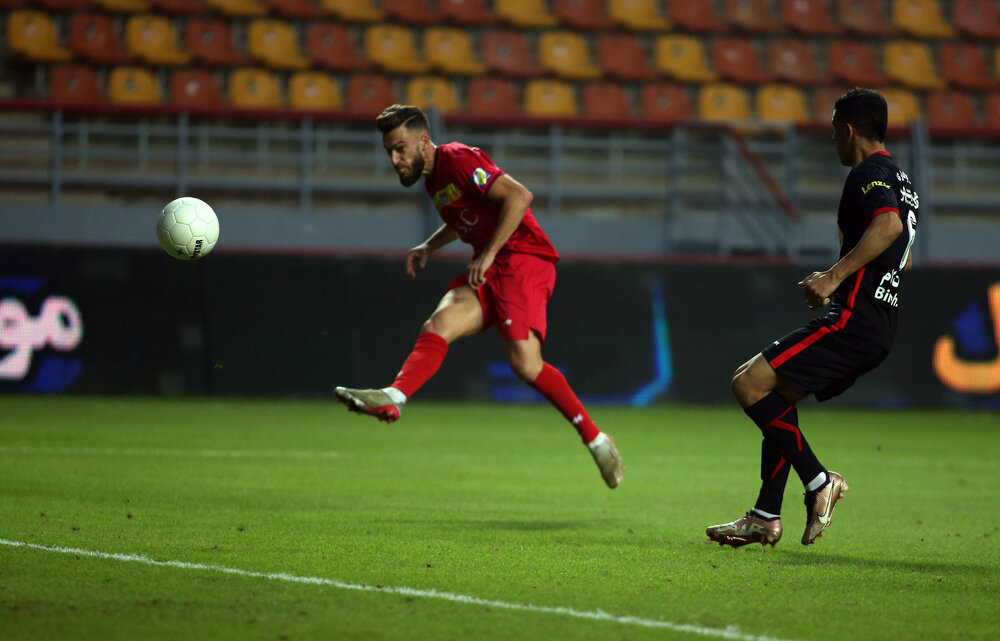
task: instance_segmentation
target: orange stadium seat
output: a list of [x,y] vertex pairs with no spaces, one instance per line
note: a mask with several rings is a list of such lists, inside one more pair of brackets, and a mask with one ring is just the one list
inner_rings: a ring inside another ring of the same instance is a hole
[[751,118],[750,104],[746,93],[740,86],[723,83],[702,85],[698,91],[697,110],[698,117],[703,120],[711,122],[730,121],[745,121]]
[[150,11],[151,8],[148,0],[91,0],[96,7],[108,12],[115,13],[144,13]]
[[215,76],[211,71],[204,69],[187,68],[174,71],[170,79],[170,102],[175,106],[186,109],[193,108],[217,108],[224,105],[221,89]]
[[598,63],[606,74],[627,81],[645,81],[657,79],[661,74],[650,62],[643,45],[635,33],[601,33],[597,39],[597,57]]
[[477,77],[469,80],[467,88],[467,109],[468,113],[477,115],[508,116],[522,113],[517,90],[510,80],[494,77]]
[[674,35],[662,35],[657,38],[654,45],[654,58],[657,69],[672,78],[684,82],[698,83],[715,81],[719,77],[709,64],[702,39],[692,35],[678,34]]
[[839,21],[847,31],[857,35],[875,38],[880,37],[892,37],[899,34],[898,28],[888,19],[879,0],[837,0],[837,13]]
[[191,55],[180,48],[173,24],[170,19],[162,15],[146,14],[137,14],[129,17],[126,23],[125,34],[126,46],[129,52],[146,64],[170,66],[183,65],[191,62]]
[[153,10],[157,13],[182,16],[191,15],[199,15],[208,13],[211,9],[201,0],[149,0]]
[[456,113],[462,111],[455,87],[448,78],[437,76],[414,76],[407,81],[405,93],[406,103],[416,105],[426,109],[435,109],[443,113]]
[[342,102],[338,85],[333,76],[327,73],[318,71],[298,71],[293,73],[289,81],[289,105],[292,109],[312,111],[335,111],[342,109]]
[[538,47],[540,64],[542,68],[562,78],[577,80],[597,79],[603,75],[603,71],[593,63],[587,44],[582,35],[575,31],[545,31],[540,35]]
[[50,15],[41,11],[26,9],[16,9],[8,14],[6,28],[8,50],[17,56],[31,61],[48,63],[66,62],[72,59],[72,52],[61,45],[55,23]]
[[283,96],[276,74],[269,70],[250,68],[243,68],[232,71],[229,76],[228,89],[229,104],[234,107],[246,109],[277,109],[283,107]]
[[945,87],[946,83],[936,72],[933,58],[929,47],[923,43],[915,41],[896,40],[886,43],[884,55],[886,73],[889,78],[911,89],[928,90],[941,89]]
[[959,32],[965,35],[986,40],[1000,40],[1000,9],[994,0],[954,0],[953,13],[954,25]]
[[728,30],[728,25],[719,17],[712,0],[667,0],[667,12],[669,17],[681,31],[704,33],[721,33]]
[[443,23],[443,15],[427,0],[381,0],[381,5],[387,20],[406,24],[421,25],[431,25]]
[[151,105],[158,104],[162,101],[161,93],[156,76],[152,70],[146,68],[130,66],[113,67],[108,76],[108,98],[110,102],[119,104],[142,105]]
[[608,15],[605,8],[605,0],[553,0],[553,6],[554,12],[560,23],[566,27],[577,30],[608,30],[613,28],[615,24]]
[[776,14],[768,0],[725,0],[723,14],[735,30],[755,34],[775,34],[785,31],[785,26],[782,20]]
[[795,32],[809,36],[824,36],[839,35],[842,31],[841,26],[832,20],[825,0],[781,0],[781,10],[784,21]]
[[424,32],[424,51],[426,60],[432,68],[442,73],[458,75],[481,75],[487,72],[487,66],[480,61],[474,49],[473,44],[465,30],[453,27],[428,27]]
[[984,120],[987,127],[996,132],[1000,132],[1000,93],[994,92],[986,95],[983,103],[984,111]]
[[967,129],[979,127],[979,119],[972,101],[967,93],[955,91],[940,91],[927,94],[926,99],[928,126],[932,128]]
[[941,7],[936,0],[893,0],[892,14],[894,23],[901,29],[909,34],[921,38],[950,38],[955,36],[955,31],[942,14]]
[[68,64],[70,65],[56,65],[51,69],[49,77],[49,97],[52,102],[61,105],[68,105],[77,104],[84,105],[101,103],[102,97],[96,73],[93,67],[86,65]]
[[[73,12],[86,10],[90,8],[90,0],[35,0],[34,4],[39,8],[51,12]],[[6,4],[5,8],[12,8],[21,7],[29,4],[26,2],[15,2]]]
[[656,0],[608,0],[608,13],[612,20],[627,30],[634,31],[665,31],[671,29],[671,24],[661,11]]
[[908,127],[912,121],[922,119],[923,111],[917,94],[905,89],[890,87],[879,89],[886,101],[888,108],[888,123],[890,127]]
[[307,27],[306,36],[306,50],[308,55],[314,63],[329,70],[338,71],[359,71],[368,69],[370,65],[367,60],[360,56],[354,37],[350,30],[343,24],[331,22],[313,22]]
[[564,81],[551,79],[531,79],[525,83],[525,113],[532,116],[547,117],[575,117],[579,112],[575,93],[572,85]]
[[398,102],[391,80],[386,76],[370,73],[359,73],[349,77],[347,83],[347,109],[354,113],[370,115],[373,119],[387,107]]
[[365,50],[367,59],[374,65],[389,73],[405,75],[427,72],[428,68],[426,61],[420,56],[413,31],[409,28],[401,25],[381,24],[368,27],[365,33]]
[[627,120],[632,119],[634,115],[630,100],[624,86],[616,82],[602,81],[585,83],[582,88],[582,115],[590,118],[601,119],[614,119]]
[[802,90],[795,86],[779,84],[770,84],[760,86],[757,91],[756,102],[756,113],[762,121],[795,124],[804,124],[810,121],[810,116],[807,99]]
[[210,66],[230,67],[247,64],[250,60],[244,53],[236,48],[228,20],[213,18],[195,18],[187,22],[185,30],[185,41],[186,49],[197,62]]
[[541,75],[543,71],[537,62],[531,45],[522,31],[502,29],[486,31],[483,35],[482,44],[483,60],[490,69],[505,75],[519,77],[532,77]]
[[987,90],[997,88],[999,79],[993,77],[989,70],[985,56],[978,45],[967,42],[951,42],[941,45],[940,52],[940,61],[942,74],[949,84],[955,87],[968,90]]
[[375,22],[384,20],[385,16],[383,11],[375,5],[374,0],[321,0],[322,4],[327,11],[336,15],[342,20],[346,22]]
[[866,42],[858,41],[832,41],[828,47],[829,63],[830,70],[834,77],[847,84],[870,87],[885,85],[889,82],[879,69],[878,59],[872,46]]
[[259,18],[250,21],[247,33],[248,53],[252,58],[268,67],[281,70],[297,70],[308,69],[311,65],[311,61],[303,55],[299,43],[297,34],[290,23],[282,20],[267,18]]
[[317,0],[265,0],[265,5],[270,12],[278,16],[289,19],[311,20],[326,17],[328,13],[321,3]]
[[812,92],[812,104],[813,122],[819,124],[828,126],[832,126],[832,118],[835,102],[841,96],[848,90],[842,87],[825,87],[817,89]]
[[108,15],[96,13],[75,13],[70,20],[69,34],[70,46],[77,57],[93,64],[125,64],[134,61],[134,56],[124,49],[113,21]]
[[770,70],[777,79],[800,85],[818,85],[829,84],[832,80],[832,76],[824,69],[819,66],[806,39],[802,38],[778,38],[770,41],[768,45],[768,57]]
[[650,120],[660,122],[675,122],[689,119],[692,114],[690,102],[684,88],[678,85],[669,83],[654,82],[643,84],[641,98],[641,109],[643,117]]
[[474,25],[483,26],[496,24],[499,20],[485,0],[438,0],[438,8],[447,21],[462,25]]
[[712,59],[714,68],[721,78],[744,84],[759,84],[771,82],[774,78],[763,69],[760,60],[752,42],[748,38],[734,37],[716,39],[712,45]]
[[499,19],[517,28],[542,28],[553,27],[558,24],[558,18],[549,10],[545,0],[494,0],[494,10]]
[[245,18],[264,17],[268,12],[268,6],[261,0],[204,0],[209,7],[225,16],[232,18]]

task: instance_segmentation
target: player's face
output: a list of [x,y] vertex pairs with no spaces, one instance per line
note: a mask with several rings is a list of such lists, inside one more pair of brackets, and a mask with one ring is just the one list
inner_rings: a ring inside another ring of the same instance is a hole
[[422,150],[423,145],[422,132],[415,130],[409,130],[402,125],[383,136],[383,144],[402,185],[408,187],[414,184],[420,179],[425,167],[425,162]]

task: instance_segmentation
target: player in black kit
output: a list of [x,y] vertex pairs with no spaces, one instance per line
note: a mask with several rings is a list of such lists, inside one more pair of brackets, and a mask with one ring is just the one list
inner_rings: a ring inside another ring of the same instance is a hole
[[858,377],[879,365],[889,353],[896,330],[901,274],[909,268],[920,200],[906,174],[894,163],[884,145],[887,126],[887,107],[884,98],[874,90],[854,89],[837,99],[832,120],[837,153],[843,165],[853,167],[846,180],[838,211],[841,246],[839,261],[826,271],[813,273],[798,283],[811,310],[829,306],[829,312],[771,344],[737,369],[731,384],[737,401],[762,432],[761,488],[754,508],[737,521],[708,527],[706,533],[711,540],[735,547],[753,543],[775,545],[782,535],[780,511],[790,468],[794,469],[805,487],[806,525],[801,544],[810,546],[829,524],[835,504],[849,488],[842,476],[821,466],[799,428],[796,403],[812,393],[821,402],[846,391]]

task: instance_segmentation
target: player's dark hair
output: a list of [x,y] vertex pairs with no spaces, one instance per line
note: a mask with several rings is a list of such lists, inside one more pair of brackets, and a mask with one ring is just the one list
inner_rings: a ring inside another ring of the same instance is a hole
[[833,120],[835,124],[851,124],[857,133],[863,137],[881,142],[885,140],[888,122],[887,103],[883,96],[875,90],[855,87],[840,97],[835,103]]
[[429,131],[429,126],[427,116],[421,108],[413,105],[394,104],[386,108],[376,119],[376,126],[383,135],[388,133],[403,125],[409,130],[416,130]]

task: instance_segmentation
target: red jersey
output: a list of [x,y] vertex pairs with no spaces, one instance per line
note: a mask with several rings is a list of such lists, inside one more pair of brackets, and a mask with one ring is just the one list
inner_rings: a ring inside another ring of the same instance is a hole
[[[436,146],[433,174],[426,177],[424,183],[430,197],[445,224],[458,232],[461,239],[474,247],[474,258],[483,251],[491,239],[499,221],[501,203],[489,200],[486,195],[495,180],[503,173],[482,150],[456,142]],[[554,262],[559,261],[558,253],[536,220],[529,208],[518,227],[506,242],[501,251],[529,254]]]

